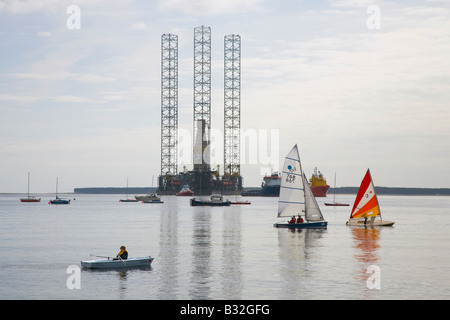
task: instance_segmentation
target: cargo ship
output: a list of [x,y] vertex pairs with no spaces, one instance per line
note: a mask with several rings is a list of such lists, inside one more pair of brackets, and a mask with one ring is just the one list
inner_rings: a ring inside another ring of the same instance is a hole
[[317,170],[317,167],[316,167],[312,176],[310,180],[310,184],[312,192],[313,193],[315,197],[326,197],[328,191],[330,187],[327,183],[321,172]]
[[274,197],[278,197],[280,192],[281,178],[281,177],[276,171],[269,176],[264,176],[263,181],[260,189],[252,189],[244,191],[240,194],[243,196],[255,196]]

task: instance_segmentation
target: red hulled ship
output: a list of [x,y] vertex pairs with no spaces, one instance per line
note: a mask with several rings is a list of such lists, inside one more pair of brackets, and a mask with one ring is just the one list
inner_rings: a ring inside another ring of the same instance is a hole
[[313,174],[311,180],[310,178],[310,183],[311,189],[315,197],[326,197],[328,191],[330,187],[327,183],[321,172],[317,170],[317,167],[316,167]]

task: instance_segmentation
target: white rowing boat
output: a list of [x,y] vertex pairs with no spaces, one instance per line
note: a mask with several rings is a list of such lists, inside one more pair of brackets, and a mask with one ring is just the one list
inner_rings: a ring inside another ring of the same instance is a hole
[[87,269],[114,269],[125,268],[146,267],[150,267],[151,263],[153,262],[154,258],[150,256],[145,257],[141,257],[131,258],[124,260],[120,259],[118,260],[114,260],[111,258],[107,257],[108,259],[99,260],[81,261],[81,267]]

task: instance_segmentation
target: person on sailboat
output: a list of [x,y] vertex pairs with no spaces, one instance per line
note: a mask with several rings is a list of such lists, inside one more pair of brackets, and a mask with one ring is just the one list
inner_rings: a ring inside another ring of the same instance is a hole
[[128,256],[128,253],[125,246],[122,245],[120,248],[120,250],[116,257],[116,258],[112,259],[115,260],[119,260],[119,259],[123,260],[127,260]]
[[296,219],[295,216],[292,216],[291,220],[287,223],[292,224],[296,223]]
[[304,222],[302,217],[299,215],[298,216],[296,224],[297,223],[303,223]]

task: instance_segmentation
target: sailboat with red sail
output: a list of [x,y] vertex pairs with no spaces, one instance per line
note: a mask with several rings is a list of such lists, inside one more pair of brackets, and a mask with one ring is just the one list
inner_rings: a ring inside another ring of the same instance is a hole
[[395,222],[391,221],[383,220],[381,216],[381,212],[374,185],[369,169],[368,169],[362,181],[359,189],[351,212],[349,222],[348,220],[347,225],[354,226],[361,226],[365,227],[378,226],[392,226]]

